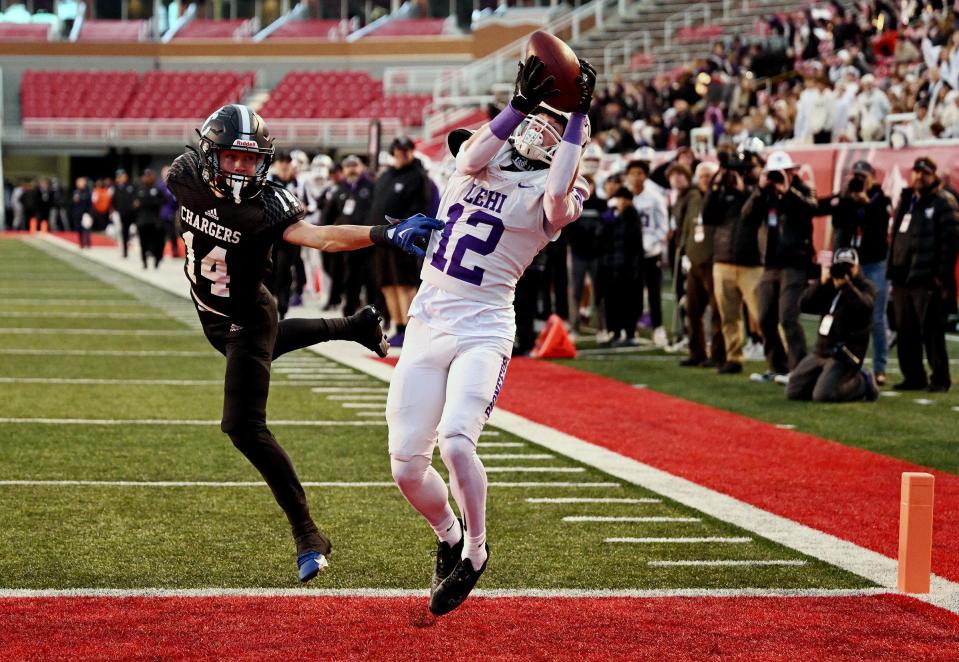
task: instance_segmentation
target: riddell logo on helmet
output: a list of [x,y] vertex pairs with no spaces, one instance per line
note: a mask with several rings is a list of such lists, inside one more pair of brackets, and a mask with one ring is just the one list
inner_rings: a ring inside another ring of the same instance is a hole
[[233,141],[233,146],[248,147],[257,148],[258,146],[257,141],[237,139]]

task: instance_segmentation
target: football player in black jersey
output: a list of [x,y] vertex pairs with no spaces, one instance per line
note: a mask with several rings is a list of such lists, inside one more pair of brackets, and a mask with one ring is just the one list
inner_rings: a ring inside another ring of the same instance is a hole
[[443,228],[443,222],[419,215],[388,226],[314,226],[302,221],[305,212],[299,201],[285,189],[265,181],[274,153],[273,141],[262,118],[244,105],[227,105],[214,112],[199,130],[198,151],[191,148],[172,163],[166,183],[178,201],[177,230],[185,245],[185,271],[206,337],[226,358],[224,407],[221,427],[235,445],[261,473],[290,521],[296,546],[300,581],[307,582],[325,568],[332,544],[311,519],[303,489],[290,460],[266,425],[266,409],[272,360],[285,353],[323,341],[340,339],[357,341],[383,357],[387,349],[379,314],[371,305],[344,319],[278,319],[277,302],[262,283],[270,270],[272,245],[278,240],[326,251],[350,251],[375,244],[392,245],[421,256],[432,230]]

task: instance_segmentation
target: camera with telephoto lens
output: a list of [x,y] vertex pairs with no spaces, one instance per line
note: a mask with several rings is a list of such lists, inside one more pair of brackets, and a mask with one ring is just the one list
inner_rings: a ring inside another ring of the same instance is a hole
[[865,189],[865,178],[857,174],[852,177],[848,182],[847,189],[850,194],[862,193]]
[[781,171],[771,171],[766,174],[766,178],[769,183],[774,184],[786,184],[786,179],[785,174]]
[[846,262],[841,262],[830,265],[830,276],[834,279],[843,279],[852,274],[853,265]]

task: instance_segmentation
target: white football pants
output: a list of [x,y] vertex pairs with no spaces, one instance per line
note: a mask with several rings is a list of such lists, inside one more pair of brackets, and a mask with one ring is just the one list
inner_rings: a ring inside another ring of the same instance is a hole
[[413,317],[407,327],[401,356],[390,383],[386,412],[389,429],[389,449],[394,480],[411,505],[424,516],[438,534],[455,523],[445,484],[431,465],[434,448],[438,441],[442,460],[449,470],[453,495],[466,524],[468,541],[480,545],[485,541],[486,472],[476,452],[480,434],[492,411],[504,380],[512,349],[512,341],[500,338],[457,336],[432,328]]

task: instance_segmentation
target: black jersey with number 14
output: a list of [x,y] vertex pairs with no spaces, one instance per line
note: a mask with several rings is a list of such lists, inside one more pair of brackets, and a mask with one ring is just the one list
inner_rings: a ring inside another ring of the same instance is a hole
[[271,248],[287,228],[303,218],[305,213],[301,203],[286,189],[267,183],[259,196],[237,204],[230,198],[219,198],[201,178],[199,158],[190,151],[177,158],[170,167],[167,183],[178,203],[176,222],[177,230],[185,245],[185,274],[189,278],[194,298],[201,307],[241,321],[254,315],[263,280],[271,268]]

